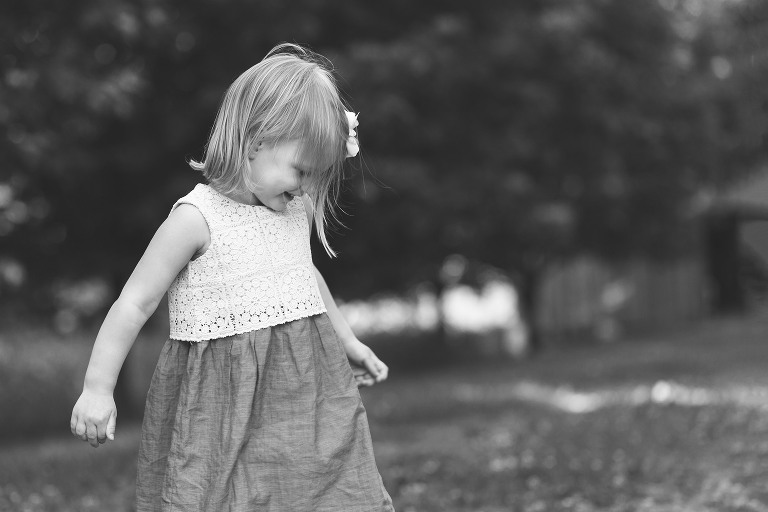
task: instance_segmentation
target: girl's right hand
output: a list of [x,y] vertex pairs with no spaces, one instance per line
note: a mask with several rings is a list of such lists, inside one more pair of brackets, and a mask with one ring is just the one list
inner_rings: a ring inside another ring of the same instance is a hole
[[85,389],[73,408],[70,424],[72,434],[91,445],[95,448],[109,440],[114,440],[117,412],[115,403],[111,393],[98,393]]

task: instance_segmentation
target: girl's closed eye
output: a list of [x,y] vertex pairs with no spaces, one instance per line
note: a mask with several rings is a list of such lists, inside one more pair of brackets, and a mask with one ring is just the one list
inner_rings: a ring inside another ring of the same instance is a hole
[[306,186],[309,180],[310,172],[307,168],[300,166],[293,166],[297,172],[299,184],[303,187],[302,188]]

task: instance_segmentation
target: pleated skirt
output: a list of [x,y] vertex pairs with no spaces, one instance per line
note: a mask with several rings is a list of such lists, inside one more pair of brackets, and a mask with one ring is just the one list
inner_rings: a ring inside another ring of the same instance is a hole
[[164,345],[148,393],[139,449],[136,512],[251,512],[389,512],[395,510],[376,467],[366,413],[344,351],[326,313],[269,328],[214,340],[193,343],[169,339]]

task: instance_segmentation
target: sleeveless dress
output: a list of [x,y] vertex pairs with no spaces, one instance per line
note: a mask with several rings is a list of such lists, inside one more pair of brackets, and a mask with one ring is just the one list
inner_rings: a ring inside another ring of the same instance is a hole
[[[282,265],[289,256],[271,250],[253,261],[272,258],[278,271],[236,274],[227,284],[215,283],[202,290],[188,285],[189,273],[216,267],[211,261],[193,262],[179,274],[169,292],[171,334],[163,348],[148,392],[139,448],[136,512],[240,512],[395,512],[376,466],[365,409],[344,351],[316,290],[310,290],[305,301],[301,265]],[[204,185],[199,185],[176,204],[192,203],[204,214],[211,233],[211,247],[199,259],[211,252],[225,259],[227,246],[246,251],[244,243],[256,239],[267,245],[288,235],[280,230],[302,229],[306,236],[299,244],[309,250],[309,227],[301,198],[292,199],[284,213],[238,203]],[[246,217],[255,222],[232,230]],[[220,232],[235,233],[228,244]],[[184,299],[195,296],[204,304]],[[289,296],[298,289],[303,295]]]

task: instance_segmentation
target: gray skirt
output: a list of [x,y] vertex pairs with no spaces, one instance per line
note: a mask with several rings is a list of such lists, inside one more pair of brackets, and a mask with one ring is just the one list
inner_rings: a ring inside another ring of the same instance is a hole
[[169,339],[162,350],[148,393],[139,449],[136,512],[164,511],[234,512],[238,511],[303,512],[389,512],[394,510],[375,463],[366,413],[344,351],[326,314],[322,314],[269,328],[215,340],[192,343]]

